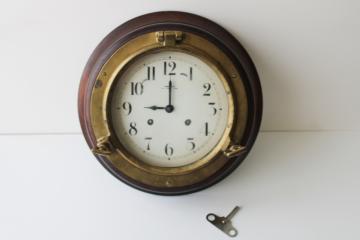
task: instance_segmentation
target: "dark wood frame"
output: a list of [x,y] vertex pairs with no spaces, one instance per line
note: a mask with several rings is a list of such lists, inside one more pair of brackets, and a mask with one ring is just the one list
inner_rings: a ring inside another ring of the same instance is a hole
[[166,11],[151,13],[137,17],[119,26],[103,39],[94,51],[89,59],[82,76],[78,96],[78,109],[79,117],[83,133],[90,148],[94,148],[96,144],[96,140],[92,131],[90,117],[90,101],[91,91],[95,83],[97,75],[104,64],[116,50],[129,40],[141,35],[145,33],[170,29],[194,33],[207,39],[218,47],[231,59],[241,75],[248,97],[248,116],[246,130],[240,142],[246,147],[246,151],[241,155],[237,157],[234,161],[230,161],[221,169],[209,178],[202,182],[190,186],[168,189],[160,189],[145,185],[128,178],[123,174],[112,167],[105,157],[97,155],[96,156],[100,163],[111,173],[120,180],[133,187],[146,192],[164,195],[176,195],[194,192],[208,187],[218,182],[228,175],[243,161],[250,150],[257,136],[260,126],[262,114],[262,95],[260,81],[255,66],[247,52],[235,38],[223,28],[217,24],[203,17],[189,13],[181,12]]

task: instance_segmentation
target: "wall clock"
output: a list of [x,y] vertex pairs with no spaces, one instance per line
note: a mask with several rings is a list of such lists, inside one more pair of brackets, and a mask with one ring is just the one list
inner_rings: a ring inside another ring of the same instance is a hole
[[131,186],[147,192],[165,195],[175,195],[189,193],[206,188],[221,180],[235,169],[243,160],[251,149],[259,129],[262,111],[262,97],[260,84],[255,67],[248,54],[236,39],[219,25],[203,17],[183,12],[155,12],[135,18],[121,25],[111,32],[97,47],[92,54],[84,70],[80,85],[78,103],[79,115],[83,133],[90,148],[102,165],[117,178]]

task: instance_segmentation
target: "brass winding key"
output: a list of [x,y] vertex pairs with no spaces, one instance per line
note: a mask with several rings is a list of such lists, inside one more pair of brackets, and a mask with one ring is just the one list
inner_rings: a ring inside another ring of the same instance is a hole
[[231,237],[236,237],[238,232],[237,231],[232,225],[231,220],[234,216],[240,209],[241,208],[237,206],[225,217],[220,217],[215,214],[211,213],[209,213],[206,217],[207,220],[219,229],[226,234]]

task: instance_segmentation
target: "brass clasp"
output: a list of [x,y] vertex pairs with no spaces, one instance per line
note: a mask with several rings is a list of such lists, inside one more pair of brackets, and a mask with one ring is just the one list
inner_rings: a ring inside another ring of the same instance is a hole
[[164,46],[174,46],[183,39],[183,33],[180,31],[158,31],[160,32],[156,32],[156,38],[157,42],[162,44]]
[[241,155],[246,149],[246,147],[245,146],[237,145],[231,145],[223,152],[226,157],[229,158],[235,157]]
[[110,155],[113,151],[114,147],[113,146],[109,140],[109,136],[105,136],[98,139],[96,145],[92,150],[93,153],[98,155],[105,156]]

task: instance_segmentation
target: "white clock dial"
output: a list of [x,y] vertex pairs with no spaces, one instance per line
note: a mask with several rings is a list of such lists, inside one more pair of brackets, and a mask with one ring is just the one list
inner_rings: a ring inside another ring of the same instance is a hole
[[177,167],[186,165],[201,159],[214,149],[223,136],[228,122],[229,108],[229,97],[223,82],[214,69],[199,58],[183,52],[173,51],[163,51],[152,53],[139,58],[130,64],[117,80],[112,92],[110,107],[111,115],[111,124],[120,142],[128,152],[140,160],[150,165],[164,167]]

